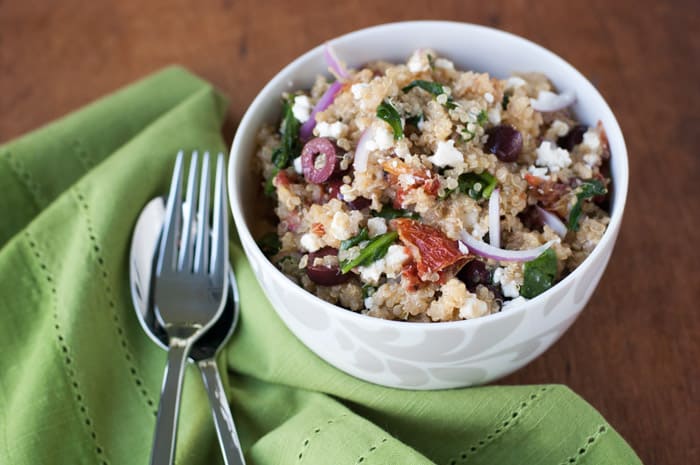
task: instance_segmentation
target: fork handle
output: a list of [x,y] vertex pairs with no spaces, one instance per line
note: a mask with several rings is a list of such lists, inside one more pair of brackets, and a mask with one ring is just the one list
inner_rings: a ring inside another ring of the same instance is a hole
[[205,386],[209,397],[211,410],[214,418],[217,434],[224,459],[225,465],[245,465],[245,463],[238,436],[216,362],[212,358],[198,363]]
[[160,398],[150,465],[172,465],[174,461],[176,445],[177,427],[182,384],[186,360],[189,350],[188,344],[183,339],[172,338],[168,352],[167,363]]

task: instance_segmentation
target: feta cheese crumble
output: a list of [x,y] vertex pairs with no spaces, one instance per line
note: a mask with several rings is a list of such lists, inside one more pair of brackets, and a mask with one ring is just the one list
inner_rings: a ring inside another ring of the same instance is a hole
[[344,136],[347,132],[349,126],[339,121],[330,124],[326,122],[319,122],[314,129],[314,134],[319,137],[323,137],[332,138],[337,140]]
[[464,156],[459,150],[454,147],[454,140],[450,140],[446,142],[440,141],[434,154],[426,159],[432,163],[432,164],[440,167],[451,166],[455,166],[464,161]]
[[295,97],[292,109],[293,116],[302,123],[306,122],[310,118],[310,114],[312,109],[311,103],[308,97],[304,95],[300,95]]
[[300,240],[300,244],[303,248],[309,252],[315,252],[322,248],[324,244],[321,238],[312,233],[306,233],[301,236]]
[[536,165],[548,167],[551,172],[554,173],[570,166],[572,162],[569,152],[562,148],[558,147],[553,143],[549,141],[543,141],[536,150],[537,156]]
[[372,238],[385,233],[388,231],[387,224],[385,219],[381,217],[372,217],[367,220],[367,224],[368,232],[369,237]]
[[515,298],[520,296],[519,292],[520,284],[511,279],[506,275],[506,271],[504,267],[499,267],[494,270],[493,275],[493,282],[496,284],[500,284],[504,296],[506,297]]

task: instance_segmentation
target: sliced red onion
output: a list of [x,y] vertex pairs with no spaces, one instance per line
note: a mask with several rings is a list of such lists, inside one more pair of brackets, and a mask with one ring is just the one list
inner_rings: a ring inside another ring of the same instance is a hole
[[336,96],[342,88],[343,84],[338,81],[332,83],[316,104],[312,110],[309,119],[302,124],[299,134],[303,143],[312,137],[316,122],[315,118],[316,114],[328,108],[333,102]]
[[337,57],[334,50],[330,44],[326,43],[324,47],[324,57],[329,67],[338,78],[343,80],[347,80],[351,76],[347,70],[344,65]]
[[460,232],[460,240],[468,246],[469,250],[472,254],[486,258],[504,262],[524,262],[533,260],[552,245],[552,241],[533,249],[523,250],[505,250],[485,243],[475,238],[465,231]]
[[494,189],[491,194],[489,201],[489,241],[492,246],[496,248],[500,248],[500,196],[499,189]]
[[548,225],[556,234],[562,238],[566,237],[567,231],[567,227],[556,214],[550,212],[538,206],[534,206],[540,215],[544,223]]
[[373,140],[374,130],[372,126],[369,126],[362,134],[359,140],[356,148],[353,163],[353,167],[356,172],[364,172],[367,168],[369,153],[369,143]]
[[566,91],[560,94],[556,94],[549,91],[540,91],[538,95],[537,99],[530,99],[531,107],[537,111],[544,112],[554,112],[566,108],[575,102],[576,98],[575,94],[571,91]]

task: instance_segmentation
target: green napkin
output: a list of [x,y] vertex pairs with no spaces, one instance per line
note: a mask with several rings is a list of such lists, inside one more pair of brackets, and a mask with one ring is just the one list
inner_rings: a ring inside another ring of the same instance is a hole
[[[179,68],[170,68],[0,148],[0,464],[147,464],[166,354],[142,332],[130,302],[127,265],[131,231],[142,206],[153,196],[165,194],[177,150],[227,151],[219,131],[228,104],[211,86]],[[312,354],[283,326],[260,290],[237,242],[231,241],[232,259],[243,300],[240,326],[220,360],[242,442],[249,464],[501,464],[640,464],[629,446],[592,407],[564,386],[500,386],[433,392],[400,391],[368,384],[341,373]],[[206,396],[196,368],[190,365],[186,375],[179,428],[177,464],[222,464]]]

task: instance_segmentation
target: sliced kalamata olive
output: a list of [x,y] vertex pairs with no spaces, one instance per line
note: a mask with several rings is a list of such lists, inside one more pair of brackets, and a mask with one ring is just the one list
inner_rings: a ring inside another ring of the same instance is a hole
[[340,157],[339,150],[333,141],[327,138],[318,137],[308,141],[304,146],[302,150],[302,172],[307,182],[318,184],[325,182],[337,171],[339,171]]
[[488,138],[484,146],[485,150],[496,155],[498,159],[504,162],[512,162],[517,161],[519,155],[522,149],[523,141],[521,133],[511,125],[499,125],[486,130]]
[[361,210],[370,206],[372,202],[371,200],[364,197],[357,197],[355,200],[347,202],[351,209],[354,210]]
[[583,141],[583,136],[588,129],[587,125],[577,125],[571,128],[567,134],[557,139],[557,145],[560,147],[570,151],[577,145]]
[[342,275],[337,265],[330,267],[323,265],[315,265],[314,263],[315,259],[331,255],[337,256],[338,250],[331,247],[325,247],[315,252],[309,253],[308,258],[308,262],[306,270],[308,277],[316,284],[324,286],[330,286],[343,283],[349,280],[351,276],[350,272]]
[[463,282],[464,282],[467,288],[471,292],[475,292],[477,285],[481,284],[483,285],[487,285],[491,283],[491,274],[487,269],[483,261],[474,259],[466,264],[459,272],[456,276]]

